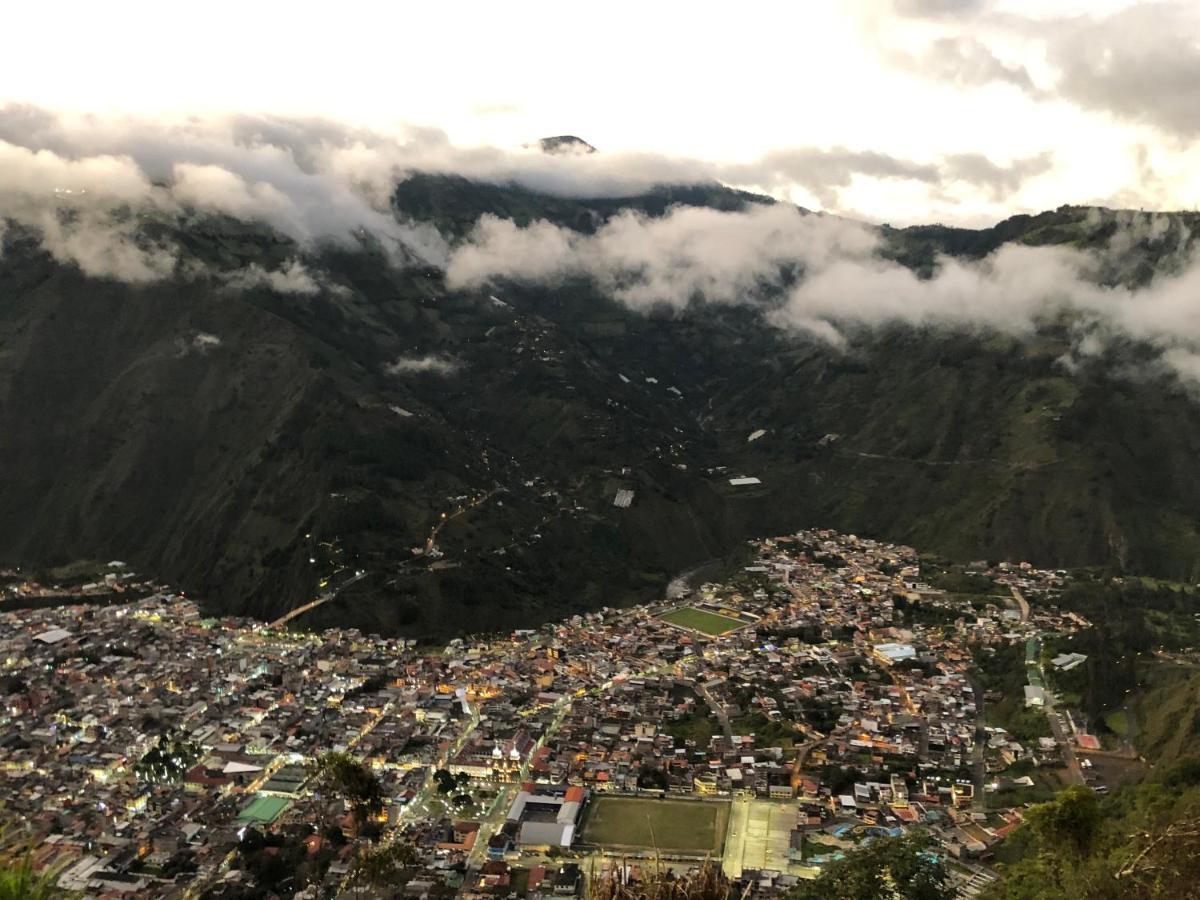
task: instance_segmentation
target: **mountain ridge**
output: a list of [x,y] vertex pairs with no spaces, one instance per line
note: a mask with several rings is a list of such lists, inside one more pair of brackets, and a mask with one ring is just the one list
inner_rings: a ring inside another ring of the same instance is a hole
[[[94,554],[128,558],[203,596],[212,608],[271,618],[320,592],[322,580],[362,568],[370,575],[296,624],[347,623],[434,639],[462,627],[500,628],[655,595],[676,571],[728,552],[744,537],[816,524],[883,536],[956,557],[1011,556],[1054,565],[1110,565],[1193,581],[1200,573],[1200,495],[1190,471],[1200,441],[1200,413],[1185,389],[1160,376],[1126,380],[1110,374],[1140,351],[1119,345],[1073,374],[1060,366],[1070,344],[1065,327],[1047,321],[1031,339],[893,325],[858,335],[848,352],[767,325],[756,307],[698,305],[675,311],[634,312],[579,277],[553,286],[500,282],[491,289],[454,291],[429,267],[397,269],[372,244],[304,250],[263,228],[214,218],[174,233],[196,258],[235,271],[301,259],[322,281],[311,296],[185,278],[135,286],[88,278],[8,231],[0,275],[0,463],[11,476],[0,489],[0,558],[43,567]],[[398,185],[391,202],[398,216],[461,238],[485,212],[524,223],[543,218],[586,233],[625,209],[656,217],[682,204],[734,211],[765,199],[712,185],[664,187],[631,199],[577,200],[446,176],[416,176]],[[941,253],[981,255],[1008,241],[1098,241],[1082,208],[1065,207],[980,231],[884,229],[887,252],[919,272]],[[1138,257],[1159,263],[1168,253],[1149,241],[1110,267],[1114,278],[1144,278]],[[417,554],[444,513],[485,492],[489,501],[455,516],[437,536],[437,555]],[[734,488],[730,476],[757,475],[764,485]],[[617,489],[635,491],[628,510],[612,506]]]

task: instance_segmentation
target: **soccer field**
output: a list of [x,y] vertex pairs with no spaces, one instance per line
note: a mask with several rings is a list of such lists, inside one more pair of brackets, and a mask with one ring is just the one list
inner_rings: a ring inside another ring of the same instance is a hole
[[697,631],[712,636],[718,636],[729,632],[744,625],[742,621],[725,616],[692,607],[683,607],[659,616],[664,621],[688,629]]
[[615,797],[597,797],[592,800],[583,831],[583,840],[593,844],[614,847],[631,847],[703,854],[720,852],[729,816],[729,804],[725,802],[643,799]]

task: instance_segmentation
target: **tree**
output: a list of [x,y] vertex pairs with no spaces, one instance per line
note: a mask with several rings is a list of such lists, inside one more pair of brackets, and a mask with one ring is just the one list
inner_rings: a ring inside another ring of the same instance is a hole
[[362,888],[377,888],[393,885],[399,880],[403,870],[415,864],[417,860],[417,853],[409,843],[396,841],[366,850],[360,854],[350,875],[349,882],[354,888],[356,892]]
[[458,783],[456,777],[446,769],[439,769],[434,772],[434,779],[437,784],[438,792],[442,794],[449,794],[456,789]]
[[1078,859],[1087,856],[1091,850],[1102,821],[1100,807],[1094,792],[1083,785],[1075,785],[1061,791],[1054,800],[1031,807],[1026,813],[1025,821],[1044,845],[1065,848]]
[[381,813],[385,804],[382,789],[376,776],[368,767],[346,752],[330,752],[320,756],[315,763],[315,776],[318,787],[342,798],[350,808],[358,828],[362,828],[371,815]]
[[956,895],[949,883],[946,868],[931,850],[931,842],[927,835],[915,833],[901,838],[878,839],[850,852],[842,859],[826,865],[818,878],[798,884],[789,896],[789,900],[949,900]]

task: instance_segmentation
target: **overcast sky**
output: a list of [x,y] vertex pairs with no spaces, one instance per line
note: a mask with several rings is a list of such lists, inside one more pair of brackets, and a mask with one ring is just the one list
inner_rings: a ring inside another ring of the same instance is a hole
[[512,147],[546,134],[575,133],[606,152],[647,153],[710,163],[721,178],[815,207],[897,224],[927,221],[988,224],[1012,213],[1080,202],[1157,209],[1193,208],[1200,200],[1200,27],[1197,4],[975,0],[859,0],[785,3],[561,2],[318,3],[209,0],[203,3],[41,2],[7,8],[0,46],[0,99],[68,111],[166,116],[242,112],[328,117],[389,132],[405,122],[443,130],[455,144]]

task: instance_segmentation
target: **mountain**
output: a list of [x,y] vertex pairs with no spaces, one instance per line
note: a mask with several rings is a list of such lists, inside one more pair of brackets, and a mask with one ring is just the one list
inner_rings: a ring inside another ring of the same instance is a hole
[[[189,215],[143,225],[171,236],[205,272],[137,285],[91,278],[49,256],[28,231],[8,227],[0,270],[0,560],[42,568],[82,558],[120,557],[194,592],[214,609],[272,618],[365,570],[362,578],[296,623],[350,625],[425,638],[534,623],[582,610],[656,596],[677,571],[734,551],[740,538],[817,524],[886,537],[954,557],[1015,557],[1050,565],[1104,565],[1191,581],[1200,576],[1200,482],[1192,475],[1200,444],[1200,408],[1180,385],[1163,374],[1127,375],[1149,350],[1120,341],[1071,373],[1060,362],[1071,344],[1070,322],[1046,320],[1032,337],[894,326],[862,331],[848,351],[766,324],[762,307],[694,304],[679,312],[633,312],[581,277],[553,287],[508,282],[483,291],[451,291],[436,267],[393,267],[377,242],[304,249],[265,226],[218,216]],[[588,234],[625,209],[655,218],[680,205],[732,211],[769,200],[715,185],[667,186],[630,198],[578,200],[448,176],[417,175],[397,186],[395,214],[461,239],[485,212],[523,224],[540,218]],[[884,230],[888,254],[917,271],[928,271],[939,252],[976,259],[1007,242],[1084,245],[1106,239],[1087,209],[1065,208],[978,231],[933,227]],[[1162,234],[1132,244],[1112,262],[1114,278],[1142,282],[1167,262]],[[321,281],[303,293],[281,293],[277,283],[227,278],[229,272],[275,271],[300,259]],[[1169,228],[1193,228],[1195,217],[1179,214]],[[628,508],[613,505],[618,491],[634,492]],[[760,484],[730,485],[736,475],[757,476]]]
[[596,152],[596,148],[581,138],[574,135],[557,135],[543,138],[539,140],[538,145],[543,152],[554,154],[590,154]]

